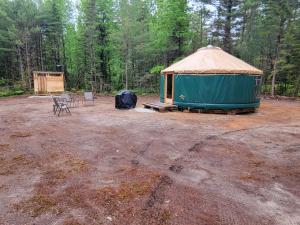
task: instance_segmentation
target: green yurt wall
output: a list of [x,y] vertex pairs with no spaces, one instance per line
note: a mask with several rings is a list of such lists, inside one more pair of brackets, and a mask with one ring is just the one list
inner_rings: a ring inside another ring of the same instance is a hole
[[260,81],[261,76],[237,75],[174,75],[174,104],[180,107],[189,108],[220,109],[243,108],[255,108],[259,107]]

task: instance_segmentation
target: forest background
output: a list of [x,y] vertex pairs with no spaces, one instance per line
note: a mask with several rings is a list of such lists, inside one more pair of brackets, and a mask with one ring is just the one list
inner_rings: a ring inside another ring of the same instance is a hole
[[264,79],[263,92],[267,94],[293,96],[300,96],[300,4],[298,0],[76,0],[0,0],[0,96],[6,95],[17,94],[32,90],[32,71],[56,71],[60,69],[65,73],[66,84],[67,90],[77,90],[82,89],[89,90],[93,87],[99,92],[111,92],[122,89],[132,89],[140,93],[145,93],[149,92],[158,93],[160,71],[167,66],[190,54],[203,46],[212,45],[217,46],[264,71]]

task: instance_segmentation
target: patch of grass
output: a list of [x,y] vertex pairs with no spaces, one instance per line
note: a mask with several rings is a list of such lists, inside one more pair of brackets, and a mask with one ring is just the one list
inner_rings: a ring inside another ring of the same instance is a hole
[[251,167],[260,167],[264,165],[265,165],[265,161],[260,158],[262,157],[257,157],[257,156],[250,152],[250,153],[247,154],[247,158]]
[[[39,183],[35,185],[38,192],[48,191],[48,193],[52,193],[54,191],[58,188],[62,186],[67,182],[69,178],[73,176],[73,177],[82,176],[80,173],[88,171],[89,167],[88,161],[82,160],[75,157],[71,155],[67,155],[59,154],[61,155],[54,153],[52,153],[41,159],[41,164],[39,169],[42,171],[42,176]],[[78,189],[74,191],[79,191]]]
[[77,172],[83,171],[87,171],[89,167],[88,165],[89,165],[87,161],[86,160],[82,160],[77,158],[70,157],[72,158],[67,159],[65,162],[66,165],[70,167],[70,172],[74,171]]
[[67,205],[73,208],[80,208],[86,210],[86,211],[89,215],[93,215],[94,213],[95,218],[99,219],[98,214],[96,209],[96,212],[94,207],[95,203],[91,203],[95,201],[95,192],[92,188],[91,190],[87,185],[79,184],[73,184],[64,189],[62,193],[59,196],[59,202],[63,204],[64,205],[68,204]]
[[[131,182],[130,181],[122,182],[119,186],[115,187],[106,187],[94,190],[91,192],[90,201],[92,201],[96,204],[104,208],[107,214],[113,215],[117,218],[127,217],[130,215],[134,216],[139,210],[143,210],[140,206],[136,205],[139,202],[144,201],[147,197],[147,196],[151,194],[153,188],[157,182],[155,177],[150,176],[145,179]],[[133,204],[138,208],[133,207],[132,209]]]
[[16,173],[18,170],[24,167],[31,167],[36,166],[35,162],[31,159],[27,157],[24,155],[19,155],[12,158],[13,159],[8,159],[0,158],[0,175],[7,175]]
[[96,199],[101,202],[105,204],[103,205],[112,204],[118,202],[124,202],[132,200],[146,195],[150,193],[153,186],[156,180],[157,176],[153,177],[151,177],[147,180],[138,181],[132,182],[123,182],[118,186],[120,187],[107,187],[99,189],[96,192]]
[[10,145],[8,144],[0,144],[0,154],[1,152],[5,152],[9,150],[10,150]]
[[30,132],[26,131],[18,131],[20,132],[16,132],[10,135],[10,138],[21,138],[33,136],[32,135]]
[[50,169],[48,168],[44,174],[45,185],[49,187],[55,186],[55,185],[59,184],[65,180],[68,176],[69,175],[67,171],[60,169]]
[[171,214],[168,210],[164,209],[160,214],[159,219],[159,224],[163,225],[168,223],[169,219],[170,221]]
[[119,189],[117,190],[115,190],[115,196],[118,200],[123,201],[129,200],[140,196],[146,195],[150,191],[152,184],[152,182],[148,181],[138,181],[140,182],[127,183],[123,183],[121,184]]
[[[155,95],[159,94],[159,90],[155,88],[150,88],[146,89],[142,88],[137,88],[130,91],[134,92],[137,95],[141,96],[145,96],[149,95],[152,96],[150,95]],[[112,92],[111,90],[111,95],[115,95],[119,93],[121,91],[119,90],[113,90]]]
[[9,96],[20,95],[26,93],[22,90],[18,89],[3,89],[1,90],[0,91],[0,97],[5,97]]
[[49,174],[47,175],[50,175],[51,179],[57,180],[61,180],[66,178],[68,176],[66,172],[64,170],[58,169],[59,170],[55,170],[47,173]]
[[79,222],[74,219],[66,219],[63,223],[63,225],[83,225],[83,224]]
[[71,186],[65,189],[65,197],[68,197],[69,201],[70,199],[72,203],[77,206],[82,206],[84,203],[85,197],[83,191],[86,188],[82,186],[79,187],[75,186]]
[[259,167],[265,164],[266,163],[262,160],[257,159],[253,159],[249,161],[251,161],[251,162],[254,167]]
[[7,189],[7,186],[5,185],[0,185],[0,190],[3,189]]
[[263,181],[262,179],[254,175],[250,174],[248,174],[240,176],[240,180],[242,180],[248,182],[259,182]]
[[14,205],[15,209],[24,213],[27,213],[33,217],[37,217],[45,213],[51,212],[49,213],[57,214],[61,213],[61,208],[60,210],[57,206],[57,201],[53,198],[47,195],[39,193],[38,193],[31,198]]

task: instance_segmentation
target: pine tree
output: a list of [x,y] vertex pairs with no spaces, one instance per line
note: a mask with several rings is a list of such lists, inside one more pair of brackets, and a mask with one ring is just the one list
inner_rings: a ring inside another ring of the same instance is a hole
[[189,26],[188,9],[187,0],[178,0],[174,1],[168,0],[156,0],[157,10],[155,16],[151,25],[151,29],[153,44],[154,48],[156,48],[157,52],[162,52],[163,56],[163,61],[166,66],[182,55],[185,50],[186,46],[186,42],[189,36],[189,32],[188,28]]
[[212,13],[204,3],[200,2],[201,3],[197,3],[197,7],[191,12],[190,25],[191,40],[191,44],[190,48],[194,51],[199,48],[205,46],[209,45],[209,40],[210,26],[207,20],[208,17],[212,16]]
[[239,12],[241,5],[242,0],[220,0],[216,1],[213,1],[213,5],[217,5],[217,15],[218,15],[215,21],[216,27],[216,32],[217,36],[221,36],[223,49],[228,52],[231,53],[233,52],[234,45],[236,45],[235,41],[240,29],[238,22],[239,16]]

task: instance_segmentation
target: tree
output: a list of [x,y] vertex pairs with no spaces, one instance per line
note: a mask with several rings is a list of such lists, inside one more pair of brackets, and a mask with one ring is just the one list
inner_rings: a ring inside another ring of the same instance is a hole
[[275,33],[275,50],[273,66],[272,71],[272,82],[271,95],[274,96],[275,94],[275,88],[276,78],[278,70],[278,63],[281,49],[282,41],[285,30],[285,24],[290,13],[290,9],[288,0],[280,0],[275,2],[271,1],[267,1],[266,7],[268,8],[269,12],[275,19],[273,27],[276,29]]
[[[298,0],[280,0],[276,1],[268,0],[80,0],[77,10],[70,0],[0,0],[0,73],[1,83],[12,85],[21,83],[24,89],[32,89],[32,79],[31,74],[33,70],[58,70],[57,65],[61,65],[66,77],[67,88],[76,88],[95,89],[100,92],[125,88],[132,89],[139,88],[153,90],[156,83],[160,67],[167,66],[199,48],[211,44],[219,46],[225,50],[263,70],[265,75],[264,90],[273,94],[284,94],[298,96],[300,87],[299,68],[299,21],[300,5]],[[72,16],[73,10],[78,12]]]
[[217,12],[217,16],[214,22],[215,24],[216,31],[215,36],[220,37],[222,41],[222,46],[224,50],[230,53],[234,52],[233,51],[233,48],[236,43],[235,44],[237,35],[238,37],[240,27],[238,21],[240,18],[239,10],[240,10],[242,1],[238,0],[218,0],[216,1],[212,1],[212,4],[216,6]]
[[[19,78],[15,75],[16,71],[13,67],[17,67],[15,62],[19,60],[20,70],[20,74],[24,75],[23,74],[23,70],[22,61],[18,57],[19,55],[15,48],[16,40],[16,35],[17,31],[14,25],[14,20],[10,16],[12,13],[12,2],[6,0],[2,0],[0,3],[0,73],[2,78],[7,78],[7,79],[11,78],[13,81]],[[24,78],[22,75],[21,79],[24,80]]]
[[186,41],[188,40],[189,33],[188,26],[189,28],[188,8],[186,0],[178,0],[174,1],[168,0],[156,0],[157,9],[151,24],[151,31],[153,43],[153,46],[159,54],[162,53],[163,55],[163,61],[166,66],[183,54],[187,45]]
[[205,3],[199,2],[201,3],[197,3],[193,10],[191,11],[190,16],[190,26],[191,40],[191,44],[190,48],[194,51],[200,47],[207,46],[209,43],[209,35],[210,25],[207,20],[211,15],[212,17],[212,13],[209,9]]
[[83,53],[83,68],[84,78],[86,86],[92,83],[92,88],[102,89],[106,82],[110,82],[110,72],[109,64],[110,56],[110,46],[109,33],[111,28],[112,18],[111,20],[112,8],[112,1],[98,0],[82,0],[80,8],[80,14],[78,22],[78,31],[80,34],[79,41],[82,47]]
[[[279,70],[278,71],[279,76],[285,79],[281,79],[290,86],[294,86],[294,89],[291,94],[296,97],[300,90],[300,17],[300,13],[298,9],[300,3],[296,1],[290,6],[293,6],[291,10],[292,15],[288,21],[287,28],[285,34],[283,38],[283,44],[280,56],[280,59],[278,63]],[[286,88],[285,92],[289,93],[289,88]]]

